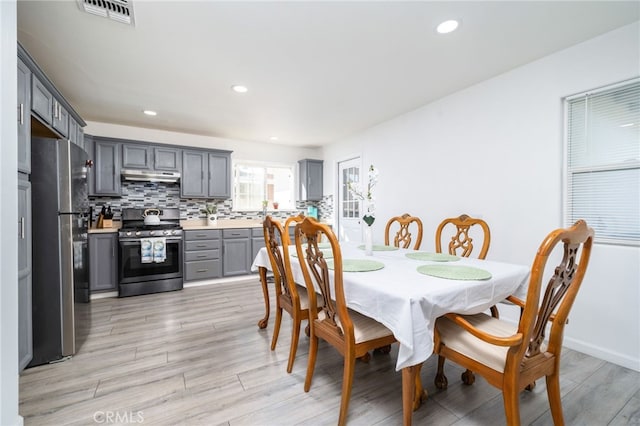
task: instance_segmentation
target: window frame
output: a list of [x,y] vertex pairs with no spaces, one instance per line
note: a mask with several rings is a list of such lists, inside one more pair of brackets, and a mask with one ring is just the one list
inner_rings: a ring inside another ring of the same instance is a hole
[[[283,205],[281,200],[269,200],[269,204],[266,210],[273,211],[291,211],[296,210],[296,165],[291,163],[285,163],[265,161],[245,160],[236,160],[234,159],[232,163],[232,211],[243,212],[253,212],[262,210],[259,205],[255,208],[238,208],[237,195],[237,167],[242,166],[258,168],[264,169],[265,178],[264,180],[265,184],[263,188],[262,199],[269,199],[266,195],[267,191],[267,186],[266,171],[268,168],[287,169],[291,174],[291,184],[290,193],[292,206]],[[274,209],[272,202],[277,201],[280,203],[278,209]]]
[[[573,224],[572,213],[572,180],[573,176],[587,172],[611,172],[634,169],[640,169],[640,159],[623,162],[613,162],[603,165],[602,164],[589,166],[570,166],[570,108],[571,102],[606,92],[611,92],[617,89],[640,83],[640,78],[631,79],[575,94],[563,98],[563,151],[562,196],[562,219],[565,227]],[[596,229],[594,243],[619,246],[627,246],[640,247],[640,238],[635,238],[631,235],[630,238],[617,238],[610,235],[599,233],[596,226],[591,225]]]

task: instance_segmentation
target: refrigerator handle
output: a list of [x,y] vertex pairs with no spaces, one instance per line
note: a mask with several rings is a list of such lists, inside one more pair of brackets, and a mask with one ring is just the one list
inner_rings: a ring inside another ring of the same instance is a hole
[[26,218],[22,217],[20,219],[20,237],[21,239],[25,239],[25,219]]

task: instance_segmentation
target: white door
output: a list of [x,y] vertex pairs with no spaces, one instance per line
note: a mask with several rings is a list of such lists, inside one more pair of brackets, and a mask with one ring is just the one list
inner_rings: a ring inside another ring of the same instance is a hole
[[356,184],[361,180],[361,159],[359,157],[344,161],[338,163],[338,183],[339,187],[338,192],[338,236],[341,241],[347,241],[362,242],[362,237],[361,212],[362,208],[360,200],[356,199],[349,191],[347,186],[350,181]]

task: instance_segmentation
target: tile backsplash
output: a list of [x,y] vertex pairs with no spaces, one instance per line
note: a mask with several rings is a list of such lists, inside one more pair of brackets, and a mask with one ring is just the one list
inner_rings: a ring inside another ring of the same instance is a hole
[[[103,205],[110,206],[116,220],[120,218],[122,209],[131,208],[179,208],[181,219],[205,218],[201,211],[207,202],[215,202],[218,207],[218,218],[223,219],[256,219],[262,217],[262,211],[232,211],[232,199],[220,200],[190,199],[180,198],[180,186],[176,183],[159,183],[122,181],[122,197],[90,197],[90,204],[94,209],[96,217]],[[306,213],[308,205],[318,207],[318,213],[320,220],[333,221],[333,196],[325,196],[321,202],[296,201],[296,210],[268,211],[270,215],[280,218],[285,218],[300,212]]]

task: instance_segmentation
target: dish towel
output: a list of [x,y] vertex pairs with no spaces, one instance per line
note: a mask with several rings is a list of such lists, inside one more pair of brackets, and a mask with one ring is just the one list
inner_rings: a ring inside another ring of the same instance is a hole
[[141,263],[161,263],[165,262],[166,258],[166,238],[142,238],[141,241]]
[[153,263],[153,240],[155,239],[149,238],[144,238],[140,240],[141,248],[141,263]]
[[153,246],[153,263],[163,263],[166,259],[166,238],[156,238],[152,240]]

